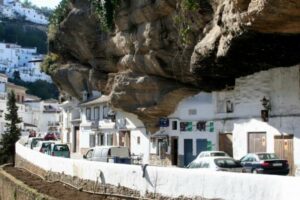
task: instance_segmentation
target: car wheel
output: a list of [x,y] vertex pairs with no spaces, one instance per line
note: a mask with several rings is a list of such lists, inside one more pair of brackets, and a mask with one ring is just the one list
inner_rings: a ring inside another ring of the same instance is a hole
[[252,172],[254,174],[258,174],[257,171],[258,170],[253,169]]

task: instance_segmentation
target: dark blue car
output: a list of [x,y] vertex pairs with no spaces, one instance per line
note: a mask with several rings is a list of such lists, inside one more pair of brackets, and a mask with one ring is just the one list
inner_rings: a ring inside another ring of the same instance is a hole
[[289,165],[287,160],[283,160],[278,158],[274,153],[250,153],[245,156],[240,160],[241,164],[243,167],[245,172],[251,173],[262,174],[268,174],[285,175],[289,174]]

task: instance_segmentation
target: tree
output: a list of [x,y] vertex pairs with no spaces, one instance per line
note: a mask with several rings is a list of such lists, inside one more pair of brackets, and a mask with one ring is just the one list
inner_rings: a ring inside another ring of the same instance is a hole
[[19,139],[21,135],[21,129],[16,125],[22,122],[22,121],[18,116],[18,108],[16,104],[16,99],[15,94],[12,90],[8,95],[7,109],[7,113],[5,113],[5,119],[7,122],[5,126],[7,128],[2,136],[0,143],[1,148],[0,151],[0,162],[3,163],[11,162],[14,164],[15,158],[14,160],[15,152],[15,144]]

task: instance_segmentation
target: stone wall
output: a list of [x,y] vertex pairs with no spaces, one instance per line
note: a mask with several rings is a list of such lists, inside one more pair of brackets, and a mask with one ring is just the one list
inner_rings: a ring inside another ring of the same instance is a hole
[[49,200],[54,200],[55,198],[50,197],[43,194],[38,193],[36,190],[29,188],[29,187],[6,172],[1,167],[0,170],[0,199],[3,200],[34,200],[38,199]]

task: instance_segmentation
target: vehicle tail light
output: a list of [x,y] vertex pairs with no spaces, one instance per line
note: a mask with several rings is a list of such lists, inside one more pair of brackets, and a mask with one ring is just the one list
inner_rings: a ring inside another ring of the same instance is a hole
[[262,165],[260,166],[265,167],[269,167],[270,165],[270,163],[264,162],[260,164]]
[[288,161],[284,161],[284,165],[289,166]]

